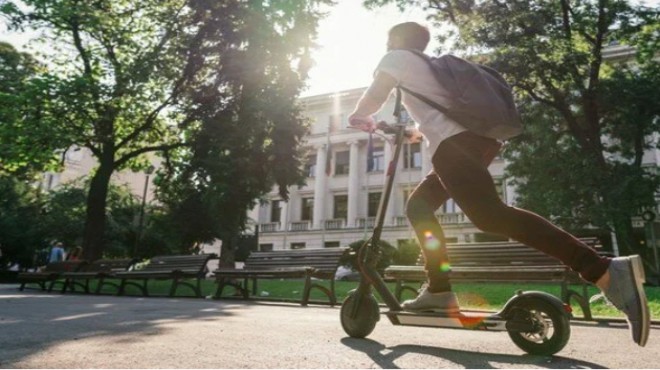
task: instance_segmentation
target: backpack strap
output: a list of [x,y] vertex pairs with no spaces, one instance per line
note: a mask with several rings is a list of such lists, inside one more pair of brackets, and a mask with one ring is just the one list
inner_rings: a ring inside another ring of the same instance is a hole
[[449,110],[445,107],[432,100],[421,94],[415,92],[411,90],[400,85],[397,88],[404,91],[409,94],[420,100],[430,106],[436,109],[444,114],[448,116],[451,116]]
[[[443,113],[451,118],[451,114],[450,114],[448,109],[434,101],[419,93],[417,93],[405,87],[398,85],[397,88],[402,90],[420,100],[430,106]],[[431,71],[438,82],[440,81],[436,74],[436,71],[432,63],[431,59],[427,55],[422,52],[418,50],[412,49],[403,49],[418,56],[425,61],[428,65]]]

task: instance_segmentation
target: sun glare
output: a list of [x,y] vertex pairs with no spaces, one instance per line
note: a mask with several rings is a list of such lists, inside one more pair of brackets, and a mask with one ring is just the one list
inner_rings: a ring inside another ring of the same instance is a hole
[[364,87],[371,83],[373,71],[385,51],[388,30],[394,25],[401,22],[410,21],[425,22],[423,12],[418,9],[401,13],[393,6],[385,7],[370,11],[361,6],[361,1],[351,0],[339,0],[335,5],[325,10],[329,14],[319,23],[318,47],[313,54],[315,64],[310,73],[309,87],[303,95],[308,96],[336,92],[353,88]]

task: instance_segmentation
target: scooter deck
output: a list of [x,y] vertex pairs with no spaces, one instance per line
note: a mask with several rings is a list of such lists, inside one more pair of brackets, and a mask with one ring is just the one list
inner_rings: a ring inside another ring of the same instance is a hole
[[506,320],[496,313],[487,313],[475,311],[462,311],[459,313],[423,312],[391,311],[384,313],[394,325],[449,328],[477,330],[506,331]]

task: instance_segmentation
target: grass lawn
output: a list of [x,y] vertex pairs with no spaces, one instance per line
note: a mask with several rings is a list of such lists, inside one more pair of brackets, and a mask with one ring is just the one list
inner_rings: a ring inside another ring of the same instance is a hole
[[[458,295],[461,307],[497,311],[518,290],[535,290],[548,292],[556,296],[560,296],[560,286],[556,284],[497,284],[457,283],[452,285]],[[298,301],[302,298],[303,280],[258,280],[258,293],[261,299],[281,299]],[[660,287],[654,287],[646,286],[645,290],[649,303],[652,319],[660,321]],[[616,309],[602,302],[598,302],[591,305],[593,315],[597,317],[623,317]],[[151,280],[148,285],[150,296],[165,296],[169,294],[170,281]],[[338,301],[343,301],[349,291],[357,287],[357,282],[336,281],[335,285]],[[213,280],[206,280],[201,283],[203,296],[213,296],[217,286]],[[177,292],[177,296],[184,297],[193,297],[193,292],[188,287],[180,286]],[[312,292],[312,300],[328,301],[325,295],[315,288]],[[126,287],[126,295],[135,296],[141,295],[140,291],[133,287]],[[116,289],[105,286],[101,294],[116,294]],[[582,313],[578,305],[573,303],[575,317],[581,317]],[[598,289],[594,287],[589,287],[589,296],[598,293]],[[225,288],[224,296],[232,295],[234,291],[230,288]],[[404,300],[413,296],[408,292],[404,292]],[[95,288],[95,282],[91,282],[92,292]],[[579,293],[582,287],[574,287]],[[391,290],[394,291],[394,285],[390,284]],[[327,287],[327,281],[321,282]]]

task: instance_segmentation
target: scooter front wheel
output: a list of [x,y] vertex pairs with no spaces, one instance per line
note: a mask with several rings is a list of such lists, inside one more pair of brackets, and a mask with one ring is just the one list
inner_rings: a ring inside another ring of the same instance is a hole
[[520,348],[529,354],[540,355],[553,355],[563,349],[570,337],[570,325],[569,318],[556,307],[552,304],[539,299],[530,299],[516,303],[512,309],[516,311],[517,316],[517,320],[523,320],[534,329],[527,331],[509,331],[508,333],[513,342]]
[[364,338],[372,332],[380,318],[379,306],[377,301],[373,294],[359,294],[357,289],[349,292],[342,305],[340,313],[342,327],[349,336],[355,338]]

